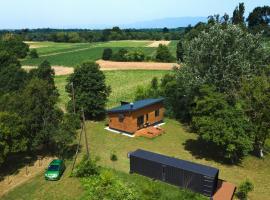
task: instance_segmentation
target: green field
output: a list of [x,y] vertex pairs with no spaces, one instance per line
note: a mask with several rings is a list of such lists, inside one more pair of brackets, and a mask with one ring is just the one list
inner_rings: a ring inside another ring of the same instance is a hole
[[[129,50],[133,50],[137,49],[142,51],[146,54],[144,55],[153,57],[157,49],[146,46],[152,43],[148,41],[111,41],[113,42],[85,43],[65,43],[43,42],[39,42],[31,44],[35,46],[38,52],[40,57],[35,59],[27,58],[21,61],[22,65],[31,66],[35,66],[41,63],[42,61],[47,60],[52,64],[50,65],[58,66],[62,66],[75,67],[79,64],[85,61],[95,61],[101,59],[104,48],[112,48],[114,52],[117,51],[121,48],[125,48]],[[174,56],[175,56],[176,41],[172,41],[169,46],[170,49]]]
[[[130,70],[128,71],[104,71],[106,78],[106,84],[111,86],[112,91],[109,98],[109,102],[107,104],[107,108],[110,108],[114,106],[118,105],[121,100],[129,101],[133,101],[135,97],[134,92],[138,86],[148,85],[154,77],[160,78],[169,71],[158,71],[136,70]],[[66,80],[68,76],[55,76],[55,82],[60,94],[59,105],[63,110],[66,106],[69,98],[65,90]]]

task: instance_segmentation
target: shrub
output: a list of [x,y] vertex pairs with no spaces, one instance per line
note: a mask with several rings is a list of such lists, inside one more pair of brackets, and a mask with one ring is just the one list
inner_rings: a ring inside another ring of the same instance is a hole
[[118,157],[117,156],[113,151],[110,156],[110,160],[114,162],[118,160]]
[[117,61],[123,61],[121,62],[126,61],[126,55],[128,52],[128,50],[124,49],[120,49],[119,51],[113,54],[112,59],[112,60]]
[[105,60],[111,60],[113,52],[111,48],[106,48],[105,50],[104,48],[102,59]]
[[87,191],[86,196],[82,199],[93,200],[105,200],[109,199],[118,200],[140,200],[139,195],[137,191],[132,187],[126,184],[113,175],[110,171],[106,171],[104,172],[103,172],[99,175],[94,176],[90,179],[83,179],[83,185],[86,189]]
[[248,180],[247,180],[242,183],[240,185],[238,189],[237,194],[236,194],[239,199],[242,200],[247,200],[248,198],[248,193],[252,191],[253,191],[254,187],[252,183]]
[[144,61],[145,57],[144,53],[143,52],[139,50],[134,50],[136,51],[129,52],[126,54],[125,55],[125,60],[128,61],[133,61],[137,62],[135,61],[139,62]]
[[32,49],[29,54],[30,57],[33,58],[38,58],[39,56],[36,49]]
[[87,177],[99,174],[99,170],[100,170],[99,166],[97,164],[98,159],[93,160],[89,158],[88,160],[87,156],[84,156],[83,160],[80,162],[73,173],[74,176],[79,177]]

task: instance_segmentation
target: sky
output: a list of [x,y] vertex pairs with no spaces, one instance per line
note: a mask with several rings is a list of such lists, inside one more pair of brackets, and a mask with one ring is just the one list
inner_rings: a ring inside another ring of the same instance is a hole
[[[136,22],[175,17],[206,17],[215,14],[224,14],[225,12],[231,15],[235,7],[238,5],[239,1],[233,0],[0,0],[0,29],[42,28],[50,27],[51,28],[95,28],[118,25],[131,24]],[[241,0],[245,3],[246,9],[246,15],[253,10],[256,6],[270,5],[270,0]]]

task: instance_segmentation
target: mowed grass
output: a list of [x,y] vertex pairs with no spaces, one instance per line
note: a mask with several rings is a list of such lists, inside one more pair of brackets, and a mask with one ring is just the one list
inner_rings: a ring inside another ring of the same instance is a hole
[[[111,108],[111,107],[119,105],[119,102],[123,100],[126,101],[133,101],[135,97],[135,92],[138,86],[144,86],[150,84],[151,80],[155,77],[160,78],[167,73],[170,73],[167,71],[158,71],[138,70],[130,70],[126,71],[104,71],[106,78],[106,84],[111,86],[112,91],[110,95],[109,100],[107,104],[107,108]],[[58,89],[60,95],[59,102],[60,107],[65,110],[67,103],[70,99],[68,95],[65,91],[65,87],[67,83],[68,76],[55,76],[55,83]]]
[[[37,48],[36,49],[41,57],[33,59],[29,57],[21,61],[22,65],[31,66],[35,66],[39,65],[42,61],[47,60],[52,64],[50,65],[59,66],[75,67],[79,64],[85,61],[95,61],[102,58],[102,53],[105,48],[112,48],[114,52],[119,50],[120,48],[124,48],[130,50],[130,51],[135,50],[140,50],[144,52],[146,56],[154,57],[156,52],[157,48],[147,47],[153,41],[139,41],[125,40],[123,41],[97,42],[98,43],[65,43],[43,42],[39,42],[31,43],[32,46]],[[175,56],[176,45],[176,41],[172,41],[169,46],[171,52]]]
[[[216,152],[205,152],[203,146],[196,144],[197,135],[186,131],[184,126],[175,120],[169,119],[165,119],[166,124],[163,127],[167,133],[154,139],[138,138],[131,138],[111,133],[104,129],[107,123],[106,121],[98,122],[87,122],[86,130],[90,148],[90,152],[93,157],[98,156],[100,159],[99,164],[103,167],[117,170],[116,174],[122,178],[126,182],[132,182],[136,184],[149,184],[153,182],[149,179],[135,175],[128,175],[129,169],[129,161],[126,154],[139,148],[167,155],[219,168],[220,170],[220,178],[231,182],[238,185],[247,178],[253,182],[255,189],[250,195],[250,200],[263,200],[269,199],[270,193],[270,157],[269,153],[264,159],[259,159],[253,156],[247,156],[240,165],[227,165],[218,162],[205,155],[212,154]],[[70,170],[71,161],[67,161],[68,168],[62,180],[58,182],[45,182],[42,175],[37,176],[26,183],[16,188],[3,197],[4,200],[16,199],[80,199],[84,191],[78,179],[68,177]],[[112,93],[109,99],[108,107],[117,105],[119,100],[131,100],[136,87],[141,84],[145,85],[147,81],[150,82],[152,77],[156,76],[160,77],[168,71],[143,71],[115,71],[105,72],[108,84],[112,86]],[[62,97],[60,98],[67,99],[63,95],[66,77],[56,77],[56,83]],[[164,193],[168,193],[179,192],[178,188],[164,184]],[[113,151],[117,154],[118,161],[112,163],[110,156]],[[85,144],[83,139],[80,157],[85,153]],[[270,148],[270,141],[267,140],[268,148]]]

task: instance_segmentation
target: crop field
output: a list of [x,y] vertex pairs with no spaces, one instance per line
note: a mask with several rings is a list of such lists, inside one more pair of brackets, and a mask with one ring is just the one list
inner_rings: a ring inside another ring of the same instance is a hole
[[[146,47],[153,42],[151,41],[114,41],[110,42],[86,43],[73,43],[75,44],[67,43],[41,42],[30,43],[30,47],[35,48],[38,52],[40,57],[33,59],[29,57],[21,61],[22,65],[31,66],[36,66],[42,62],[42,61],[47,60],[54,66],[60,66],[75,67],[79,64],[85,61],[95,61],[101,59],[104,48],[111,48],[115,51],[117,51],[121,48],[125,48],[129,50],[133,50],[138,49],[143,51],[146,56],[154,56],[157,48],[151,47]],[[174,44],[177,45],[174,41],[169,44],[169,47],[173,53],[174,50]]]

